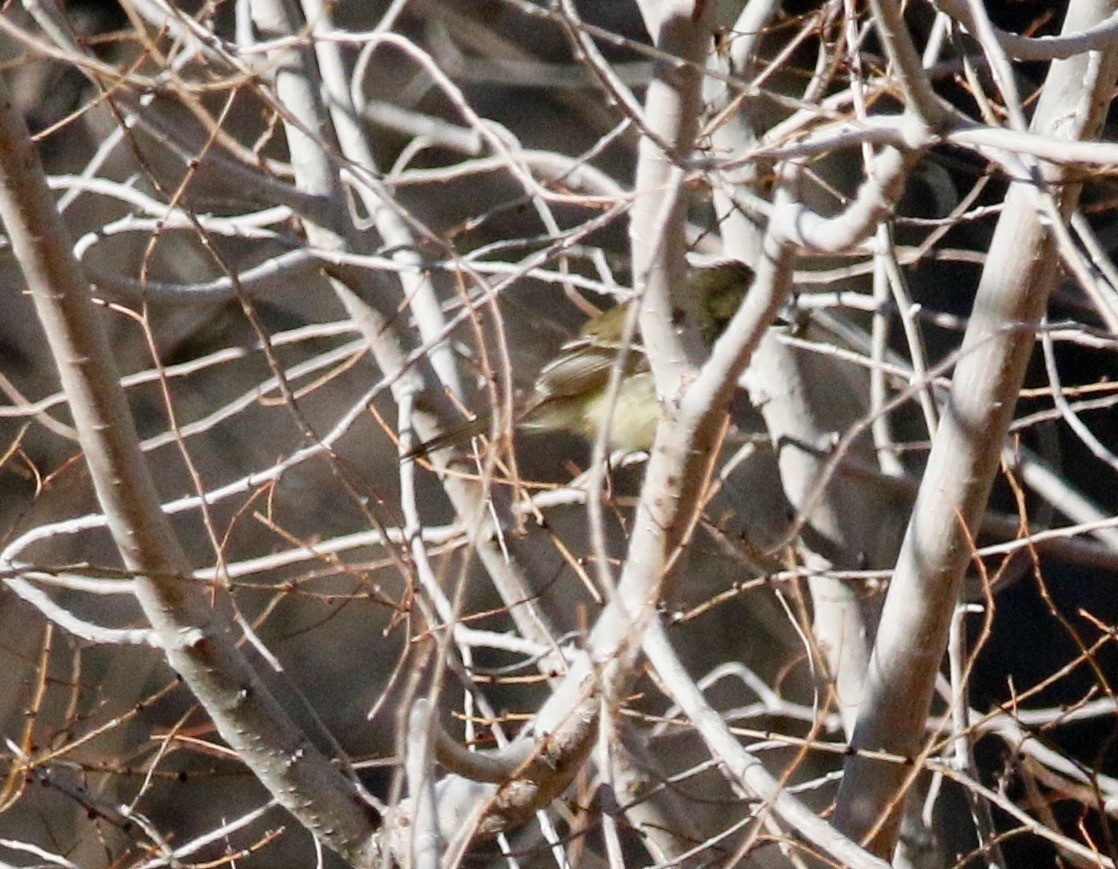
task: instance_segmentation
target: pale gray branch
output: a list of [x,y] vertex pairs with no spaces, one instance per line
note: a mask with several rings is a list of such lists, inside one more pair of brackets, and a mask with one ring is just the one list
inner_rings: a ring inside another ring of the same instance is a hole
[[279,801],[322,840],[358,864],[377,856],[371,834],[378,820],[375,811],[362,803],[354,784],[332,765],[296,727],[238,650],[227,618],[211,607],[202,588],[172,577],[189,575],[190,566],[164,514],[141,453],[130,413],[112,363],[113,355],[92,306],[89,289],[72,254],[72,245],[54,207],[35,149],[5,87],[0,84],[0,214],[27,281],[68,398],[96,491],[125,565],[137,573],[136,595],[153,628],[158,632],[169,664],[181,675],[212,718],[220,734]]
[[[856,749],[882,750],[913,759],[919,754],[934,683],[946,645],[952,614],[972,552],[972,537],[985,507],[1035,334],[1055,278],[1053,241],[1038,217],[1032,185],[1019,180],[1011,188],[990,249],[954,379],[886,601],[872,657],[867,690],[852,745]],[[1118,49],[1103,52],[1100,63],[1085,56],[1053,64],[1033,122],[1033,129],[1074,139],[1096,136],[1118,71]],[[854,838],[867,840],[875,853],[886,857],[892,850],[901,805],[911,770],[856,754],[847,761],[835,819],[836,826]],[[1073,2],[1064,30],[1085,29],[1113,13],[1112,3]],[[1056,188],[1062,180],[1058,169],[1037,172],[1037,182]],[[1066,186],[1060,196],[1062,207],[1073,208],[1078,188]]]

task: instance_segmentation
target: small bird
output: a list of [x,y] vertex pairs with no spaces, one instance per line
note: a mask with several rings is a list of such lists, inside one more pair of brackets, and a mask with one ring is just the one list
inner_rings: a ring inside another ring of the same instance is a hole
[[[637,339],[630,344],[621,364],[623,368],[615,401],[608,402],[610,372],[621,357],[625,325],[632,301],[603,311],[586,322],[577,336],[561,346],[555,358],[541,370],[531,392],[514,411],[514,426],[524,432],[566,431],[594,440],[603,426],[609,423],[609,447],[630,452],[651,448],[661,412],[649,363]],[[710,265],[688,267],[684,292],[692,300],[703,340],[711,345],[729,324],[754,277],[753,269],[738,260],[727,260]],[[466,443],[470,438],[490,431],[490,416],[482,415],[453,428],[413,448],[403,457],[412,459],[445,447]]]

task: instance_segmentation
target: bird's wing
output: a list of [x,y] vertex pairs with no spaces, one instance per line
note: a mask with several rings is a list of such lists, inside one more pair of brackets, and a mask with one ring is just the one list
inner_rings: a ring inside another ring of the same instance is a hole
[[[607,385],[612,367],[617,363],[622,347],[617,343],[588,338],[579,338],[564,345],[557,357],[540,372],[534,388],[534,402],[556,398],[577,397],[603,389]],[[647,360],[640,346],[632,345],[625,355],[623,376],[629,375],[647,369]]]

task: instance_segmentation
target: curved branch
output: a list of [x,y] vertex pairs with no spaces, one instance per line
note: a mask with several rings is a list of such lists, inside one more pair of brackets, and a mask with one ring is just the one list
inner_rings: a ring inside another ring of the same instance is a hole
[[93,309],[90,291],[73,256],[72,245],[58,215],[31,138],[5,86],[0,83],[0,213],[35,304],[73,414],[94,487],[125,565],[137,574],[136,595],[163,647],[169,664],[180,674],[211,717],[223,738],[277,799],[322,841],[358,864],[378,857],[372,833],[379,819],[375,811],[361,801],[356,787],[321,754],[291,720],[236,647],[228,622],[212,609],[201,587],[172,578],[190,573],[189,564],[163,512],[156,489],[144,461],[106,337]]
[[[1081,31],[1052,36],[1026,37],[996,28],[993,33],[1004,52],[1014,59],[1025,61],[1042,61],[1069,58],[1084,52],[1101,49],[1113,40],[1118,30],[1118,13],[1097,24]],[[959,22],[968,30],[975,34],[977,28],[972,11],[964,0],[934,0],[934,4],[942,11]]]
[[[879,750],[913,759],[919,754],[935,681],[946,645],[951,617],[972,552],[972,538],[986,505],[1035,335],[1057,272],[1054,239],[1041,222],[1034,183],[1019,180],[1011,186],[982,276],[948,402],[938,429],[886,602],[870,665],[866,695],[852,744],[855,749]],[[1098,57],[1084,56],[1052,65],[1032,127],[1044,133],[1076,139],[1097,136],[1118,72],[1118,48],[1112,47]],[[913,770],[875,761],[859,752],[847,759],[834,824],[853,838],[868,841],[875,854],[889,855],[895,841],[898,810]],[[1080,0],[1069,10],[1064,30],[1084,29],[1113,12],[1113,4]],[[1036,179],[1050,189],[1058,189],[1061,207],[1073,208],[1079,188],[1063,184],[1063,172],[1048,166]]]

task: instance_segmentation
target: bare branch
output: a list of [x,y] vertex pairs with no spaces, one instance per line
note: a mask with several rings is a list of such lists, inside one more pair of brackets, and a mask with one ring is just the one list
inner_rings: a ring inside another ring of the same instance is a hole
[[208,604],[201,589],[168,577],[189,574],[189,564],[163,514],[155,488],[145,466],[104,333],[93,312],[89,294],[46,186],[34,147],[5,87],[0,92],[0,213],[23,271],[53,352],[99,498],[126,567],[137,572],[136,596],[160,639],[169,664],[187,681],[227,742],[287,809],[332,847],[359,863],[376,856],[371,837],[377,819],[374,809],[362,804],[353,783],[334,768],[297,728],[238,651],[227,620]]
[[[1019,181],[1012,186],[990,250],[956,371],[950,400],[939,427],[884,610],[871,662],[866,696],[852,744],[857,749],[883,750],[914,759],[920,749],[921,722],[926,718],[962,577],[971,556],[970,534],[984,510],[1031,348],[1030,338],[1041,318],[1055,278],[1051,236],[1045,231],[1033,204],[1037,194],[1030,183]],[[1074,140],[1096,136],[1106,101],[1118,73],[1118,51],[1106,51],[1097,61],[1084,57],[1053,64],[1032,128]],[[902,803],[908,770],[857,754],[847,762],[834,823],[854,838],[868,840],[875,854],[889,855],[895,838],[898,800]],[[1091,26],[1109,14],[1107,9],[1085,1],[1073,4],[1064,27],[1068,30]],[[1038,170],[1036,182],[1058,192],[1063,208],[1073,209],[1078,188],[1063,183],[1058,169]]]

